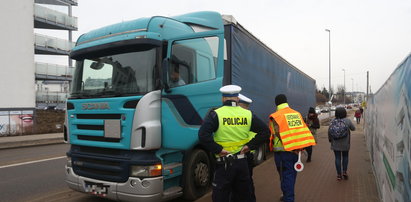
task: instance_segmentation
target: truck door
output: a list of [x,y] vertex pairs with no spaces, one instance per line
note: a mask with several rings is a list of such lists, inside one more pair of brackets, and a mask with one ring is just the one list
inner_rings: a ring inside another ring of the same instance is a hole
[[165,148],[181,149],[185,150],[193,146],[198,141],[198,130],[202,123],[203,118],[210,108],[221,105],[221,96],[218,90],[222,84],[222,74],[223,60],[221,56],[223,51],[219,51],[219,47],[222,47],[223,43],[219,37],[213,36],[211,37],[206,37],[177,40],[173,40],[168,43],[168,49],[167,54],[168,64],[164,74],[166,78],[165,83],[166,87],[162,92],[162,143]]

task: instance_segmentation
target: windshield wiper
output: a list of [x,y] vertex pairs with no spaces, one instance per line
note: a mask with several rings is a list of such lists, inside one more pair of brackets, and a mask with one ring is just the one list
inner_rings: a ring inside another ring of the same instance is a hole
[[110,90],[108,91],[102,91],[94,93],[73,93],[71,94],[71,98],[77,99],[86,98],[106,97],[115,97],[128,96],[132,96],[140,94],[141,93],[135,92],[132,93],[128,92],[121,92]]
[[88,93],[72,93],[70,94],[71,98],[77,99],[82,98],[89,98],[92,96]]
[[108,97],[117,97],[124,96],[124,93],[112,90],[107,90],[109,91],[101,91],[94,94],[94,95]]
[[103,91],[97,92],[92,95],[97,96],[101,96],[110,97],[114,97],[119,94],[117,93],[119,92],[112,91],[114,90],[110,90],[108,91]]

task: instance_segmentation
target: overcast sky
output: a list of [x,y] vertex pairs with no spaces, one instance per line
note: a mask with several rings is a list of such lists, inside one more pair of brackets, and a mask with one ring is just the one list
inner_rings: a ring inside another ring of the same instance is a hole
[[165,0],[149,1],[127,0],[78,0],[78,6],[73,8],[73,15],[78,17],[78,31],[74,33],[74,40],[82,33],[104,26],[128,20],[156,15],[173,16],[198,11],[216,11],[223,14],[233,15],[239,23],[273,50],[295,66],[316,80],[318,88],[328,87],[328,48],[329,36],[325,29],[331,29],[331,83],[334,89],[344,84],[344,73],[341,69],[345,69],[346,91],[366,91],[366,72],[370,71],[370,83],[372,92],[376,92],[383,84],[397,67],[411,52],[411,0],[265,0]]

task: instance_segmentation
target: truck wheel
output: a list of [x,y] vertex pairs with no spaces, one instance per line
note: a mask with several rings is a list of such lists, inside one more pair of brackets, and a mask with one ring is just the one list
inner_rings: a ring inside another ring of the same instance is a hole
[[200,197],[205,194],[208,190],[210,186],[211,177],[210,176],[210,161],[206,152],[199,149],[195,149],[190,155],[187,159],[184,169],[184,191],[183,189],[184,194],[184,198],[188,200],[194,200]]
[[266,149],[265,144],[263,144],[255,151],[254,156],[254,164],[257,165],[261,164],[265,159],[266,151],[265,153]]

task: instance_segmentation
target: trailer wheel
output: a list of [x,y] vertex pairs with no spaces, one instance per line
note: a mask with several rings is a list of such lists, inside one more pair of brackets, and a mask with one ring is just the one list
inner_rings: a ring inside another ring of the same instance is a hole
[[257,165],[261,164],[266,158],[266,144],[263,144],[255,151],[254,156],[254,164]]
[[200,197],[205,194],[209,190],[211,178],[210,173],[210,161],[206,152],[200,149],[196,149],[191,153],[186,162],[184,169],[184,191],[183,189],[184,194],[184,198],[188,200],[194,200]]

